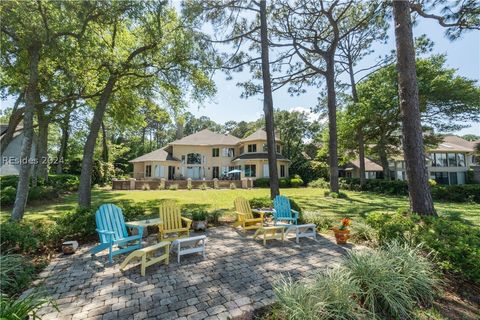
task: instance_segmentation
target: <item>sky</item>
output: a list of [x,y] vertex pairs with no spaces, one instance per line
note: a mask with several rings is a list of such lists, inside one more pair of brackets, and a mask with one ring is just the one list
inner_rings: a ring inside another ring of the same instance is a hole
[[[219,123],[224,123],[229,120],[240,121],[254,121],[263,115],[261,95],[259,95],[246,99],[241,98],[242,89],[236,86],[236,82],[248,80],[251,76],[246,72],[233,74],[233,80],[226,80],[226,74],[218,72],[212,77],[217,87],[217,94],[199,107],[198,104],[192,103],[188,110],[196,116],[204,115]],[[414,36],[425,34],[435,43],[432,54],[442,53],[447,55],[447,66],[458,70],[458,75],[480,81],[480,31],[464,33],[461,38],[453,42],[449,41],[444,35],[444,30],[435,21],[421,18],[414,29]],[[274,109],[308,111],[317,104],[317,99],[320,93],[318,88],[309,88],[307,92],[299,96],[290,96],[286,89],[280,90],[273,93]],[[376,57],[386,54],[395,48],[394,30],[390,27],[388,44],[377,44],[372,47],[375,53],[359,62],[357,68],[364,68],[373,65]],[[468,134],[480,135],[480,123],[469,123],[470,127],[454,133],[461,135]],[[1,110],[13,105],[13,98],[1,102]]]
[[[233,80],[226,80],[226,75],[219,71],[213,78],[217,86],[217,95],[210,100],[204,103],[202,107],[192,106],[188,110],[198,117],[204,115],[219,123],[223,123],[230,120],[241,121],[250,121],[258,119],[263,114],[262,105],[262,100],[260,95],[246,99],[240,98],[242,91],[236,84],[249,78],[248,72],[233,74]],[[414,29],[415,38],[425,33],[435,44],[432,54],[447,54],[447,66],[458,70],[458,75],[480,81],[480,31],[466,33],[459,39],[453,42],[449,41],[444,35],[444,30],[433,20],[421,19]],[[290,96],[286,89],[277,91],[273,93],[274,108],[285,110],[301,110],[308,111],[317,104],[317,99],[319,95],[319,88],[309,88],[306,93],[299,96]],[[359,63],[358,68],[364,68],[373,65],[376,57],[386,54],[395,48],[394,30],[390,27],[388,44],[377,44],[373,46],[374,53]],[[469,123],[470,127],[454,133],[461,135],[468,134],[480,135],[480,123]]]

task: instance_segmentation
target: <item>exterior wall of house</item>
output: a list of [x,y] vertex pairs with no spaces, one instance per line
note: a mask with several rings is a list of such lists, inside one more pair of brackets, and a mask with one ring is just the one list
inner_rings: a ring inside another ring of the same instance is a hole
[[[268,159],[255,160],[239,160],[234,162],[236,166],[240,166],[242,171],[241,178],[245,177],[254,179],[261,178],[268,178],[269,176]],[[283,160],[277,160],[277,169],[279,178],[289,178],[289,161]],[[253,164],[255,167],[255,177],[248,173],[251,172],[251,167]]]
[[[255,141],[242,142],[239,146],[239,154],[253,153],[258,152],[256,153],[267,152],[266,145],[266,140],[253,140]],[[281,154],[283,150],[282,149],[281,143],[277,143],[277,153]],[[257,151],[249,151],[249,150],[249,146],[253,146],[250,149],[250,150],[254,149]]]
[[[466,183],[466,174],[470,167],[473,165],[474,157],[468,153],[462,152],[433,152],[429,154],[429,159],[427,162],[427,167],[429,174],[429,178],[434,180],[438,183],[443,184],[448,184],[453,185]],[[403,160],[396,160],[394,161],[390,161],[389,168],[392,173],[392,176],[397,180],[406,180],[405,164]],[[437,159],[433,154],[442,154],[441,158]],[[459,161],[457,154],[460,154],[464,161]],[[449,155],[452,155],[452,161],[449,161]],[[453,161],[453,155],[455,155],[455,161]],[[443,160],[443,155],[445,155],[445,160]]]
[[[20,171],[20,164],[17,162],[20,161],[21,151],[21,146],[24,134],[22,133],[12,139],[12,140],[4,151],[1,155],[0,176],[13,175],[18,175]],[[35,150],[36,148],[35,143],[33,143],[30,157],[32,160],[35,156]]]

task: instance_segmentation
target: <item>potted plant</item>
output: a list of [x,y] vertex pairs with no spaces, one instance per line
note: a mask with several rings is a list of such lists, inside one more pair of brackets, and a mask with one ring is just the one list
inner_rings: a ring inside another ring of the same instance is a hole
[[196,231],[203,230],[204,232],[207,228],[207,213],[204,211],[196,211],[192,213],[192,228]]
[[331,228],[334,232],[337,244],[346,244],[349,237],[350,230],[348,228],[351,224],[351,219],[347,218],[343,218],[341,221],[341,225],[337,228],[338,227]]

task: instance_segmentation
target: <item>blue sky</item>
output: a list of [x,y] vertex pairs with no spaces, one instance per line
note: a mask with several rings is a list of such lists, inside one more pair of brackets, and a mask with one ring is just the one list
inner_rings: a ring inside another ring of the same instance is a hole
[[[224,73],[220,72],[214,75],[214,80],[217,86],[218,91],[215,97],[211,101],[204,103],[203,107],[193,106],[188,110],[197,116],[204,115],[219,123],[223,123],[229,120],[241,121],[242,120],[249,121],[257,119],[262,115],[262,100],[260,95],[246,99],[240,98],[242,90],[236,86],[236,82],[245,80],[250,77],[247,72],[234,74],[233,80],[226,80]],[[432,54],[443,53],[447,55],[447,65],[458,70],[459,75],[472,79],[480,80],[480,32],[469,32],[464,34],[461,39],[451,42],[444,35],[444,29],[439,27],[437,23],[431,20],[421,19],[414,30],[414,36],[427,35],[435,44]],[[303,110],[308,110],[316,105],[319,92],[318,88],[311,88],[303,95],[291,97],[285,89],[273,93],[274,107],[286,110],[296,109]],[[388,43],[384,45],[378,44],[373,47],[375,51],[370,57],[366,57],[363,61],[359,63],[358,68],[370,67],[379,55],[386,54],[395,49],[394,30],[390,27]],[[457,134],[475,134],[480,135],[480,123],[470,123],[471,127],[462,130]]]

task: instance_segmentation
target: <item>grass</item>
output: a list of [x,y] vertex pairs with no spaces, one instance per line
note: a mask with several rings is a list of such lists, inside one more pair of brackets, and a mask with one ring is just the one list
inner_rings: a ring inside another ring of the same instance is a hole
[[[345,191],[349,199],[335,199],[323,196],[325,189],[311,188],[281,189],[282,194],[295,200],[304,211],[310,211],[329,218],[340,218],[347,216],[354,218],[359,216],[364,217],[367,213],[378,212],[394,212],[400,208],[405,208],[409,206],[408,197],[401,197],[387,196],[364,192],[357,192]],[[249,190],[239,189],[232,190],[228,189],[220,190],[174,190],[124,191],[114,191],[103,189],[92,190],[92,201],[94,205],[109,202],[123,200],[130,200],[136,202],[159,202],[163,200],[174,200],[184,206],[196,206],[208,210],[224,210],[233,214],[233,200],[239,196],[249,199],[257,197],[269,197],[269,189],[253,189]],[[77,201],[77,194],[70,194],[52,202],[39,202],[28,205],[26,210],[25,219],[31,221],[38,221],[47,222],[54,218],[62,215],[66,212],[75,208]],[[479,204],[435,202],[436,210],[441,214],[448,212],[457,213],[474,224],[480,227],[480,208]],[[5,207],[0,210],[0,221],[5,221],[10,216],[11,208]]]

